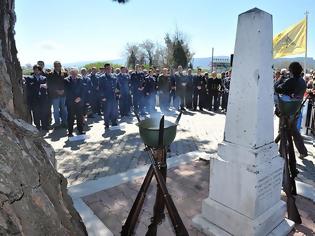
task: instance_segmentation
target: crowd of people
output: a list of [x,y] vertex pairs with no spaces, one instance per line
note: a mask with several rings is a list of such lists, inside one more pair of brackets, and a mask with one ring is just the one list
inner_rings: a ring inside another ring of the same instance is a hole
[[228,98],[231,76],[231,70],[218,74],[214,71],[210,73],[204,72],[199,67],[195,75],[191,69],[184,70],[182,65],[175,69],[160,68],[151,68],[147,71],[142,65],[135,65],[134,70],[130,70],[126,67],[114,68],[107,62],[104,67],[98,69],[94,67],[89,70],[81,67],[80,71],[76,68],[64,69],[59,61],[55,61],[52,69],[46,69],[43,60],[33,66],[33,75],[23,77],[27,96],[27,101],[35,126],[40,130],[47,131],[52,127],[57,129],[61,127],[68,128],[68,136],[72,138],[74,121],[76,120],[78,134],[84,134],[84,123],[85,117],[92,118],[97,115],[104,115],[105,130],[111,125],[118,126],[118,117],[130,116],[132,112],[144,115],[155,113],[158,104],[162,113],[167,112],[171,106],[182,111],[187,109],[195,111],[205,109],[216,112],[225,112],[227,108]]

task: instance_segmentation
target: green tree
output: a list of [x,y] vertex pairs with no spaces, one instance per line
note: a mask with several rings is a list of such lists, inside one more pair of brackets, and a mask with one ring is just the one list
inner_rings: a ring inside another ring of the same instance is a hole
[[109,63],[113,66],[111,67],[118,68],[122,66],[123,65],[117,64],[113,64],[109,62],[103,61],[97,61],[99,62],[95,62],[87,64],[82,67],[85,67],[87,69],[91,69],[92,67],[96,67],[98,69],[104,67],[104,64],[107,63]]
[[147,57],[144,59],[147,59],[149,65],[152,66],[153,64],[153,59],[155,46],[153,42],[152,41],[147,39],[148,40],[146,40],[141,44],[140,45],[140,46],[144,52],[145,57]]
[[164,39],[166,46],[166,61],[169,66],[174,67],[178,67],[176,66],[181,65],[185,68],[187,68],[189,63],[191,62],[193,55],[193,54],[190,50],[187,38],[185,37],[183,33],[177,30],[176,29],[175,34],[171,36],[167,33]]
[[174,60],[173,66],[176,68],[180,65],[184,67],[185,69],[188,65],[188,59],[185,50],[181,41],[178,40],[174,42],[173,55],[173,62]]
[[133,68],[134,68],[137,63],[138,60],[137,59],[134,51],[132,50],[130,55],[127,60],[127,65],[130,69],[130,67]]

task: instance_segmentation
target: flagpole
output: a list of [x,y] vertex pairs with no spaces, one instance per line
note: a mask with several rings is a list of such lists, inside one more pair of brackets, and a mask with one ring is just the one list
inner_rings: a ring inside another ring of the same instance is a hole
[[307,54],[308,38],[308,16],[309,12],[307,11],[305,12],[306,20],[306,37],[305,35],[306,39],[305,50],[304,67],[304,76],[306,75],[307,69]]

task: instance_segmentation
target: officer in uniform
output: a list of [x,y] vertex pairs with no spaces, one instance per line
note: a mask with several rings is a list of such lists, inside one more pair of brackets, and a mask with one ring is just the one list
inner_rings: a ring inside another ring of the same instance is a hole
[[117,81],[119,89],[119,108],[121,117],[127,116],[130,115],[130,77],[128,73],[127,72],[127,68],[122,66],[118,72],[117,77]]
[[177,99],[179,99],[180,105],[180,110],[184,111],[185,109],[185,98],[187,82],[187,78],[186,75],[183,74],[183,70],[182,66],[178,66],[178,70],[175,74],[175,78],[176,94]]
[[66,103],[68,111],[68,136],[71,137],[73,136],[73,131],[74,119],[76,118],[77,127],[79,135],[84,134],[83,129],[84,110],[85,90],[85,85],[84,87],[82,78],[78,75],[78,69],[76,68],[71,68],[70,72],[70,76],[66,77],[65,79],[66,99]]
[[105,74],[101,76],[99,81],[100,89],[100,94],[101,100],[103,104],[103,109],[104,117],[105,129],[109,129],[110,120],[112,126],[117,126],[118,112],[117,94],[119,89],[116,77],[111,73],[111,66],[108,62],[104,66],[105,70]]
[[202,77],[202,71],[199,67],[197,70],[197,74],[194,78],[193,85],[193,108],[195,112],[197,110],[198,100],[199,97],[199,108],[202,112],[205,105],[206,87],[206,83],[204,77],[203,75]]
[[142,115],[143,115],[145,114],[144,109],[144,86],[145,80],[143,72],[142,72],[139,64],[138,63],[135,67],[135,71],[131,74],[131,90],[133,98],[133,102],[134,112],[139,113]]
[[48,120],[49,106],[47,80],[45,76],[41,75],[43,69],[38,65],[33,65],[33,75],[25,78],[25,81],[27,93],[27,99],[28,105],[32,114],[34,123],[38,130],[48,131],[49,119]]
[[89,76],[91,80],[92,86],[92,90],[91,103],[93,114],[96,114],[101,115],[100,97],[99,86],[99,75],[97,72],[97,71],[96,67],[93,67],[90,75]]
[[145,98],[147,110],[151,115],[155,110],[155,104],[156,88],[156,84],[155,79],[153,75],[153,70],[151,69],[150,68],[149,73],[145,78],[145,85],[144,89],[145,93]]

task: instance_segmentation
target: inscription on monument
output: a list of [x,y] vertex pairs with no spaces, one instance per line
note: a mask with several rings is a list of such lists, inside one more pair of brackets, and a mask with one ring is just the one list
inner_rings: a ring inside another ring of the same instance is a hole
[[266,176],[258,181],[258,185],[256,185],[256,187],[258,190],[258,199],[263,200],[271,198],[273,193],[279,189],[279,184],[281,184],[282,174],[282,168],[280,168],[269,174],[271,175]]

